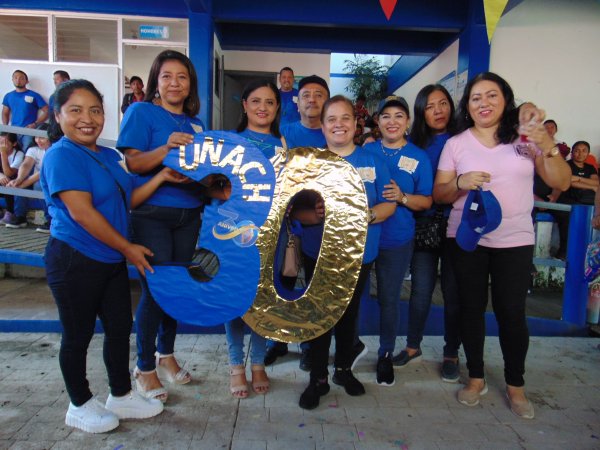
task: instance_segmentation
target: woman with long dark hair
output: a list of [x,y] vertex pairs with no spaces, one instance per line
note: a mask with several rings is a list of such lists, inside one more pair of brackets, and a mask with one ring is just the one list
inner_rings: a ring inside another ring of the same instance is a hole
[[[429,314],[433,293],[437,280],[438,266],[441,259],[441,284],[444,302],[444,338],[445,342],[441,375],[443,380],[449,382],[457,382],[459,377],[458,351],[460,346],[458,293],[454,274],[446,252],[444,242],[436,248],[423,248],[417,239],[411,262],[411,290],[409,302],[408,330],[406,347],[394,360],[395,366],[402,366],[413,360],[419,359],[422,353],[420,347],[426,321]],[[417,95],[414,106],[414,117],[410,137],[411,143],[425,150],[430,161],[434,177],[436,172],[442,150],[446,142],[454,133],[456,127],[455,110],[452,98],[448,92],[441,84],[430,84],[421,89]],[[427,227],[441,226],[439,233],[444,235],[451,205],[434,205],[430,209],[415,213],[416,227],[421,229]]]
[[[279,91],[273,83],[265,80],[257,80],[248,84],[242,93],[241,100],[243,110],[241,118],[236,130],[239,134],[259,149],[268,158],[274,157],[278,149],[284,150],[285,146],[284,140],[279,131],[280,108],[281,104]],[[225,324],[226,335],[228,344],[230,365],[230,391],[232,396],[236,398],[245,398],[249,395],[244,362],[245,358],[244,349],[244,321],[240,318],[235,318]],[[265,371],[264,360],[266,352],[266,339],[252,330],[250,340],[250,352],[252,379],[252,389],[257,394],[264,395],[269,391],[270,385],[269,380]]]
[[267,158],[271,158],[276,154],[278,149],[285,149],[285,140],[279,131],[281,103],[280,92],[272,82],[265,80],[257,80],[246,85],[241,96],[241,101],[243,110],[240,120],[236,129],[237,133],[259,148]]
[[[171,50],[165,50],[156,57],[151,67],[144,101],[132,104],[127,110],[122,121],[117,146],[126,155],[127,167],[143,181],[150,178],[162,168],[163,159],[171,149],[192,143],[194,133],[203,132],[203,123],[196,117],[200,107],[196,72],[189,58],[181,53]],[[201,213],[203,202],[203,188],[199,183],[190,182],[179,184],[166,183],[142,204],[132,211],[133,236],[136,243],[152,248],[154,254],[150,260],[151,264],[166,262],[190,262],[193,256],[201,223]],[[142,278],[142,294],[136,313],[136,323],[138,359],[134,375],[138,389],[146,395],[166,401],[167,392],[162,385],[159,376],[165,381],[183,385],[192,381],[189,372],[180,366],[174,356],[174,350],[177,322],[163,311],[152,296],[146,281]]]
[[[488,281],[491,280],[492,303],[499,330],[499,336],[504,362],[506,393],[511,410],[521,418],[534,418],[533,406],[525,396],[524,385],[525,362],[529,340],[525,310],[525,302],[530,280],[530,271],[533,254],[534,235],[531,214],[533,206],[533,176],[536,171],[550,187],[564,190],[569,184],[570,172],[557,147],[542,125],[543,113],[531,104],[525,104],[517,111],[512,90],[508,83],[495,73],[484,72],[469,80],[458,108],[458,134],[447,141],[441,156],[434,187],[434,200],[439,203],[453,203],[448,224],[449,249],[457,280],[460,302],[460,334],[467,360],[469,379],[465,387],[458,392],[458,402],[468,406],[476,406],[488,389],[485,378],[483,354],[485,337],[485,313],[488,300]],[[468,192],[483,190],[487,204],[499,204],[487,213],[482,202],[466,201],[477,197]],[[527,136],[530,142],[526,148],[514,145],[520,134]],[[484,233],[487,222],[493,224],[490,232]],[[470,220],[474,214],[480,220],[474,223]]]
[[[129,341],[132,323],[130,290],[126,259],[135,266],[143,277],[146,270],[153,272],[147,258],[153,255],[149,248],[128,242],[129,209],[141,203],[165,182],[180,183],[184,177],[164,168],[142,186],[135,188],[135,179],[122,168],[120,155],[116,151],[96,144],[104,124],[103,98],[93,84],[86,80],[70,80],[58,86],[54,99],[55,105],[48,132],[52,145],[45,156],[41,172],[41,183],[52,220],[50,237],[46,248],[45,259],[47,280],[57,305],[63,330],[59,358],[61,370],[71,402],[66,415],[66,424],[91,433],[105,432],[118,427],[119,419],[152,417],[163,411],[163,405],[159,400],[145,398],[132,390],[129,369]],[[86,362],[87,350],[94,333],[96,317],[100,318],[105,333],[103,354],[109,380],[110,394],[104,406],[93,397],[86,376]]]
[[[13,179],[17,176],[18,170],[24,159],[24,152],[21,150],[17,134],[2,132],[0,135],[0,185],[5,186]],[[16,223],[16,217],[14,217],[14,197],[11,195],[1,194],[6,200],[6,210],[4,211],[0,220],[0,225],[5,225],[9,223]]]

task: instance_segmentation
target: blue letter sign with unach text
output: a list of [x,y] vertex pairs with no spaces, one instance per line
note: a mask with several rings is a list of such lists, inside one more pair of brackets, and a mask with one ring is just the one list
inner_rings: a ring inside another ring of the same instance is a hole
[[193,144],[171,150],[162,163],[198,182],[213,174],[225,175],[231,183],[231,195],[227,201],[214,200],[205,208],[200,236],[200,246],[214,253],[219,260],[219,271],[213,278],[206,282],[198,281],[191,276],[187,266],[165,264],[154,266],[155,274],[145,273],[153,296],[166,313],[178,320],[195,325],[208,326],[219,324],[243,315],[254,301],[260,276],[260,254],[255,244],[259,231],[270,211],[275,185],[275,176],[272,164],[257,148],[246,140],[233,133],[216,131],[196,134]]

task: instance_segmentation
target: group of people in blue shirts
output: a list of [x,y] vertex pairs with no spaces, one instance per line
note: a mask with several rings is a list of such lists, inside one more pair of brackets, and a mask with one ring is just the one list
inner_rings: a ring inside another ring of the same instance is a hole
[[[144,101],[132,103],[123,117],[117,147],[126,157],[96,143],[104,124],[102,96],[88,80],[71,80],[59,85],[54,95],[55,112],[50,118],[49,137],[53,143],[42,166],[41,183],[52,218],[51,235],[45,254],[48,282],[56,302],[63,330],[59,361],[71,403],[66,414],[66,424],[95,434],[117,428],[120,419],[151,417],[161,412],[169,394],[165,383],[188,384],[193,378],[174,356],[177,321],[164,312],[153,297],[144,276],[156,263],[190,263],[197,244],[203,204],[212,198],[227,199],[226,187],[203,186],[162,165],[163,158],[173,149],[193,143],[194,134],[204,131],[204,124],[196,117],[200,107],[196,72],[188,57],[171,49],[157,55],[150,70]],[[327,367],[331,337],[336,336],[333,382],[342,386],[349,395],[364,395],[365,387],[351,372],[358,359],[367,349],[357,336],[360,299],[375,263],[380,311],[380,344],[375,368],[377,385],[394,385],[394,365],[402,366],[421,357],[420,345],[441,258],[446,330],[442,378],[451,383],[459,380],[458,352],[460,340],[456,284],[443,246],[434,249],[414,247],[415,224],[425,225],[448,214],[449,208],[432,204],[432,184],[442,149],[454,129],[454,105],[448,92],[440,85],[428,85],[417,95],[410,138],[411,111],[404,99],[395,95],[382,99],[377,108],[382,139],[362,148],[355,145],[356,118],[352,102],[343,96],[331,97],[327,83],[315,74],[299,80],[297,92],[289,89],[291,69],[286,68],[279,74],[284,93],[268,80],[249,83],[241,97],[243,113],[236,131],[270,158],[289,147],[325,147],[354,167],[364,183],[369,209],[367,240],[358,281],[348,308],[333,329],[303,345],[311,380],[299,400],[301,408],[314,409],[329,390]],[[225,324],[230,360],[230,390],[233,397],[243,399],[254,393],[264,396],[271,387],[265,367],[288,350],[268,343],[265,338],[252,331],[250,344],[251,380],[248,384],[244,362],[244,322],[239,317]],[[318,198],[290,207],[289,218],[300,223],[305,274],[309,283],[318,259],[325,215],[324,201]],[[104,358],[111,392],[104,405],[93,396],[86,378],[86,355],[97,315],[104,326]],[[128,366],[129,340],[132,323],[126,261],[135,266],[141,274],[142,293],[136,314],[137,361],[133,373],[136,389],[132,391]],[[404,276],[411,265],[413,278],[409,311],[409,331],[406,348],[394,356],[398,324],[398,304]],[[296,109],[299,120],[281,124],[282,115],[291,116]]]

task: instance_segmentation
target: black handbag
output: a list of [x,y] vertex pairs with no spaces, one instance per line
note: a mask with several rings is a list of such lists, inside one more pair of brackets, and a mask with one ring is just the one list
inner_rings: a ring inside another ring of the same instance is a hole
[[444,214],[443,210],[444,209],[437,207],[433,216],[418,218],[415,224],[414,249],[418,251],[432,251],[441,249],[442,244],[445,237],[447,223]]

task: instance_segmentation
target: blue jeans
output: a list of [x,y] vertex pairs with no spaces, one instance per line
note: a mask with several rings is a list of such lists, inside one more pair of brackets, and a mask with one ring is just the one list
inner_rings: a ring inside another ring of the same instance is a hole
[[45,252],[45,260],[47,281],[57,305],[63,330],[59,355],[59,363],[69,397],[75,406],[80,406],[87,402],[92,396],[86,376],[86,360],[88,347],[93,335],[97,316],[101,319],[104,330],[103,358],[107,371],[111,393],[115,396],[125,396],[131,389],[129,369],[129,342],[132,324],[129,280],[125,262],[113,263],[104,263],[91,259],[60,240],[50,237]]
[[[241,318],[237,318],[225,323],[226,336],[228,344],[230,365],[243,365],[245,357],[244,350],[244,323]],[[255,332],[251,330],[250,345],[250,354],[251,364],[264,364],[264,360],[266,352],[266,339]]]
[[[47,223],[50,219],[47,206],[43,199],[37,199],[25,197],[15,196],[14,205],[14,213],[16,217],[25,217],[29,209],[39,209],[43,210]],[[42,191],[39,181],[33,185],[33,190],[38,191]]]
[[413,240],[399,247],[392,249],[380,249],[376,262],[377,296],[380,307],[380,346],[378,352],[378,356],[383,356],[387,353],[393,353],[399,324],[399,304],[401,291],[405,275],[410,263],[413,251]]
[[[149,259],[151,264],[155,264],[167,262],[188,262],[192,260],[201,222],[201,208],[188,209],[143,205],[132,211],[131,220],[133,231],[133,241],[150,249],[155,255]],[[173,354],[177,322],[163,311],[153,298],[145,278],[141,278],[142,293],[136,313],[136,323],[138,358],[137,367],[143,371],[149,371],[155,369],[155,359],[154,355],[156,351],[162,354]]]
[[430,310],[431,302],[437,279],[438,263],[441,258],[441,285],[444,303],[444,337],[445,341],[444,352],[444,357],[453,358],[458,356],[458,350],[460,346],[460,325],[458,288],[453,268],[448,253],[446,241],[441,251],[414,251],[411,266],[411,293],[409,303],[409,317],[407,339],[407,347],[418,349],[422,340],[424,327]]

